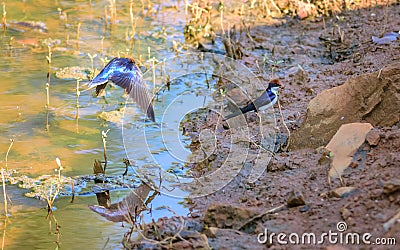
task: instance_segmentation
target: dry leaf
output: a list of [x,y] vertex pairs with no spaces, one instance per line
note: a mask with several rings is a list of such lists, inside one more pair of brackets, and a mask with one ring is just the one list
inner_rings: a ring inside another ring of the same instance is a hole
[[342,125],[333,137],[326,147],[326,148],[332,152],[333,156],[329,172],[329,178],[340,178],[343,172],[350,164],[353,156],[357,150],[362,144],[365,140],[367,133],[373,128],[371,124],[367,123],[351,123]]

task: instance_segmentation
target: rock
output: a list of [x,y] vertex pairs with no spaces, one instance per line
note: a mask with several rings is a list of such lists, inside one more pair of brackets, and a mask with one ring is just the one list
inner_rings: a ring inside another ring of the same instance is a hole
[[341,215],[343,220],[347,220],[351,215],[352,214],[351,211],[344,206],[345,207],[342,207],[341,211]]
[[246,221],[258,214],[254,211],[247,209],[224,204],[211,204],[206,211],[204,220],[204,224],[210,227],[227,228],[231,228],[235,229],[241,227],[244,221]]
[[88,78],[89,72],[91,72],[91,69],[87,68],[83,68],[78,66],[73,66],[71,67],[67,67],[59,69],[55,72],[55,76],[60,79],[78,79],[87,80]]
[[341,198],[345,198],[350,196],[355,193],[358,189],[354,187],[340,187],[331,191],[330,194],[331,197]]
[[301,192],[299,191],[294,191],[293,189],[289,195],[289,197],[287,203],[288,207],[294,207],[301,206],[306,204],[303,196]]
[[[189,220],[183,222],[183,218],[179,216],[173,216],[168,218],[166,217],[159,218],[157,221],[153,221],[147,224],[142,224],[140,233],[143,237],[131,237],[128,241],[124,242],[124,246],[128,246],[127,249],[177,249],[211,249],[208,243],[208,239],[206,235],[196,230],[201,230],[201,226],[197,223]],[[153,242],[157,242],[158,243],[156,248]],[[144,241],[143,238],[149,239]],[[150,241],[151,245],[148,245]]]
[[298,210],[303,213],[305,212],[308,212],[310,208],[310,206],[309,205],[305,205],[303,206]]
[[103,111],[97,115],[99,116],[98,117],[106,121],[115,123],[119,124],[122,123],[125,113],[125,107],[122,107],[122,108],[115,110],[107,111],[109,112]]
[[257,239],[257,236],[250,234],[244,233],[240,231],[232,229],[218,229],[216,232],[215,238],[208,238],[208,242],[211,249],[260,249],[260,244]]
[[331,178],[339,178],[342,174],[345,169],[350,165],[353,156],[357,150],[364,142],[367,134],[372,128],[371,124],[367,123],[351,123],[342,125],[333,137],[329,143],[326,148],[332,152],[332,160],[330,165],[329,176]]
[[7,28],[16,31],[21,32],[38,31],[42,33],[47,33],[48,31],[47,26],[46,28],[46,23],[39,21],[10,21],[12,22],[7,22]]
[[396,224],[398,224],[400,221],[400,211],[398,211],[392,218],[383,224],[383,227],[386,232],[389,231],[390,228]]
[[290,5],[290,4],[289,0],[279,0],[281,1],[277,1],[276,3],[279,9],[281,9],[281,10],[289,7]]
[[184,239],[176,242],[171,245],[171,249],[211,249],[209,245],[208,244],[208,240],[207,236],[198,232],[190,232],[190,234],[187,234],[183,236],[180,237]]
[[332,158],[331,157],[331,151],[329,150],[325,147],[319,147],[317,150],[317,152],[321,154],[321,156],[318,161],[319,166],[320,165],[324,165],[331,162]]
[[390,33],[386,33],[383,37],[379,38],[379,37],[372,36],[372,41],[377,44],[381,45],[385,44],[389,44],[397,40],[397,37],[399,37],[399,33],[393,32],[388,32]]
[[354,161],[352,161],[349,166],[352,168],[357,168],[359,164],[358,162]]
[[301,1],[296,1],[297,7],[297,14],[300,19],[304,19],[308,17],[308,16],[312,16],[317,14],[317,9],[315,5],[310,3],[306,3]]
[[372,130],[368,132],[366,136],[366,140],[370,146],[377,146],[380,140],[380,136],[378,132],[376,130]]
[[342,124],[354,122],[368,122],[374,126],[392,126],[400,121],[400,61],[389,65],[385,67],[379,72],[364,74],[350,79],[340,86],[323,91],[310,101],[305,118],[300,128],[292,133],[291,138],[290,149],[297,149],[307,147],[316,148],[327,143]]
[[205,234],[206,236],[211,238],[215,238],[219,229],[220,228],[214,227],[209,227],[206,231],[205,229]]
[[348,250],[349,248],[344,247],[346,246],[336,245],[331,245],[329,246],[328,246],[324,249],[327,250]]
[[386,194],[391,194],[396,192],[400,190],[400,179],[394,179],[384,183],[383,188],[383,193]]

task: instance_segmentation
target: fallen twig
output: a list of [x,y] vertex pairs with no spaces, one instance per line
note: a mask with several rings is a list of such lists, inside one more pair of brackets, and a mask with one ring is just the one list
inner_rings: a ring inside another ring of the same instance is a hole
[[290,131],[285,122],[282,111],[279,99],[278,100],[278,105],[282,121],[283,124],[288,133],[288,137],[287,144],[285,148],[282,150],[286,151],[288,150],[290,143],[290,139],[291,135]]
[[396,222],[399,223],[400,223],[400,210],[398,210],[396,214],[397,215],[395,215],[385,223],[383,225],[384,230],[387,231],[389,230],[391,226],[393,226]]
[[279,206],[266,211],[263,213],[257,215],[251,218],[245,222],[239,227],[236,229],[239,230],[241,229],[250,223],[258,219],[259,219],[268,214],[272,214],[280,211],[286,208],[286,204],[283,204]]

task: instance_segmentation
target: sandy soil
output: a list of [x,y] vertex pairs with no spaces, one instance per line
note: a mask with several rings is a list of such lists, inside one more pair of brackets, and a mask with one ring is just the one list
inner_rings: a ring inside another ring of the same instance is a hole
[[[329,160],[324,161],[324,151],[320,148],[306,148],[298,147],[287,152],[279,151],[269,163],[267,172],[254,184],[246,181],[246,168],[230,183],[224,189],[206,197],[198,198],[188,201],[192,214],[185,219],[186,223],[184,227],[180,217],[162,219],[156,223],[160,233],[156,233],[154,226],[149,226],[146,235],[150,238],[158,240],[163,237],[171,237],[168,244],[152,244],[144,242],[131,242],[135,246],[152,248],[171,247],[229,249],[295,248],[350,249],[371,249],[379,247],[375,245],[330,244],[326,239],[323,245],[283,245],[278,243],[275,235],[274,241],[260,244],[256,237],[268,230],[268,234],[291,233],[314,233],[318,236],[331,230],[337,232],[337,223],[345,222],[348,229],[343,232],[371,233],[373,242],[377,237],[393,237],[400,245],[400,223],[384,224],[400,212],[400,139],[399,122],[389,127],[374,127],[380,138],[378,145],[374,146],[364,143],[357,152],[351,168],[347,169],[342,177],[343,185],[354,189],[342,195],[330,192],[341,186],[339,182],[328,183]],[[280,96],[283,116],[292,134],[301,127],[310,101],[320,92],[343,84],[352,77],[378,71],[388,64],[400,61],[400,38],[388,44],[374,44],[370,36],[378,36],[391,31],[398,32],[400,28],[400,6],[396,4],[388,7],[382,6],[339,13],[338,16],[308,20],[300,20],[296,18],[276,19],[274,25],[251,27],[250,36],[242,36],[240,40],[244,55],[240,60],[255,72],[265,78],[272,77],[259,67],[266,53],[272,60],[282,60],[274,74],[281,79],[285,86]],[[207,170],[202,165],[192,166],[197,171],[210,171],[217,169],[224,159],[217,157],[208,163]],[[219,152],[224,153],[225,135],[229,135],[229,130],[219,129]],[[280,139],[283,143],[287,135],[280,118],[278,122]],[[186,131],[192,131],[193,141],[198,142],[196,125],[187,124]],[[250,123],[257,120],[255,114],[248,114],[247,118]],[[180,237],[175,237],[176,228],[181,228]],[[396,246],[378,246],[383,249],[395,249]],[[298,72],[297,65],[301,65],[304,71]],[[258,149],[251,149],[256,153]]]

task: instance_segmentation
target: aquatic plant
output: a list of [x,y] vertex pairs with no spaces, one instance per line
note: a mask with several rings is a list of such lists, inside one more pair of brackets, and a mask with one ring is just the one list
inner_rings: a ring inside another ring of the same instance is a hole
[[4,2],[2,3],[3,7],[3,9],[2,22],[4,34],[6,31],[7,27],[6,14],[7,16],[6,7],[6,3]]
[[59,18],[62,20],[64,20],[64,26],[66,29],[69,25],[68,24],[68,18],[67,13],[60,8],[57,8],[57,10],[59,14]]
[[[46,201],[47,205],[48,215],[52,213],[53,209],[53,205],[55,200],[61,192],[65,184],[70,184],[74,181],[72,179],[62,176],[61,173],[64,168],[61,163],[60,159],[57,157],[55,161],[58,167],[55,171],[57,173],[55,176],[49,175],[43,177],[39,184],[37,181],[31,180],[35,183],[31,183],[33,191],[24,195],[30,197],[35,197]],[[18,186],[24,188],[23,183]]]
[[45,86],[46,92],[46,106],[45,104],[46,112],[46,131],[49,131],[49,117],[50,99],[50,89],[51,71],[51,66],[52,56],[51,45],[48,45],[48,55],[46,56],[48,67],[47,77],[47,81]]
[[76,36],[76,50],[79,51],[79,40],[80,34],[81,22],[79,22],[77,27]]
[[131,0],[130,3],[130,16],[131,28],[132,30],[130,36],[130,40],[134,42],[135,41],[136,29],[137,22],[137,18],[134,19],[133,10],[133,0]]
[[8,149],[6,153],[5,160],[5,166],[7,170],[8,168],[8,156],[11,149],[13,145],[15,140],[13,139],[15,138],[11,138],[10,140],[10,144]]
[[82,79],[78,78],[77,80],[76,78],[76,112],[75,116],[76,124],[76,132],[79,133],[79,97],[80,95],[79,84]]
[[91,72],[89,76],[89,79],[93,79],[95,75],[94,60],[95,57],[96,59],[97,55],[98,54],[91,55],[93,54],[88,53],[88,57],[90,58],[91,64]]
[[269,65],[271,73],[271,78],[273,78],[275,77],[275,73],[276,71],[283,62],[284,64],[284,60],[282,59],[276,59],[274,55],[274,48],[272,51],[272,57],[270,58],[267,53],[264,54],[263,61],[263,65],[264,69],[267,65]]
[[103,36],[101,36],[101,52],[100,50],[102,56],[103,54],[104,56],[104,41],[105,37]]
[[[109,5],[104,7],[104,10],[105,30],[107,33],[108,25],[109,27],[110,33],[112,36],[116,23],[116,17],[117,15],[116,4],[115,0],[108,0],[109,4]],[[110,25],[109,25],[108,24],[108,19],[110,19]],[[107,14],[110,13],[110,15]]]
[[5,170],[8,170],[8,156],[11,149],[14,143],[14,139],[12,137],[10,140],[10,144],[6,153],[5,158],[5,169],[3,168],[2,167],[0,171],[1,173],[2,186],[3,192],[4,210],[4,213],[7,218],[8,214],[8,198],[6,190],[6,185]]
[[212,15],[212,6],[207,3],[202,3],[202,7],[200,7],[200,3],[196,2],[190,4],[187,0],[185,2],[185,13],[187,21],[184,31],[185,38],[190,42],[198,42],[204,38],[210,38],[213,42],[215,39],[215,34],[213,25],[212,20],[213,22]]

